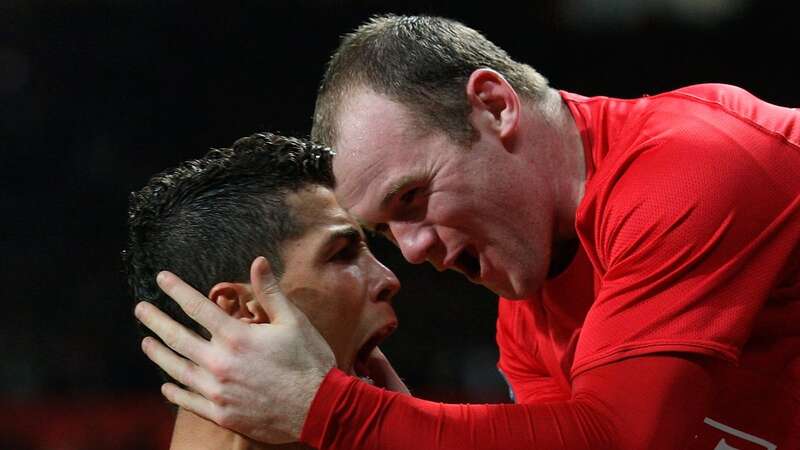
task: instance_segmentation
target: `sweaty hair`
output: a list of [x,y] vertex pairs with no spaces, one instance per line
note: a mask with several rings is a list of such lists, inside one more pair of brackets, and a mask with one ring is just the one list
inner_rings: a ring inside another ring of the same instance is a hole
[[[237,140],[231,148],[210,150],[203,158],[188,161],[154,176],[140,191],[131,194],[128,215],[128,245],[123,255],[130,291],[136,301],[143,300],[153,303],[177,321],[208,339],[208,332],[188,317],[179,306],[158,288],[154,278],[160,270],[168,270],[176,274],[205,295],[217,282],[248,282],[250,264],[258,256],[266,256],[276,276],[280,277],[284,270],[280,252],[282,241],[303,235],[303,224],[297,222],[286,203],[286,195],[314,185],[333,188],[335,183],[331,167],[332,152],[325,147],[301,140],[267,133],[259,133]],[[144,326],[142,332],[152,335]]]
[[457,142],[469,142],[473,136],[473,130],[467,119],[471,108],[466,95],[466,84],[473,71],[482,68],[491,68],[501,74],[522,97],[534,100],[540,98],[547,88],[547,80],[530,66],[515,61],[503,50],[488,40],[479,32],[455,21],[438,17],[385,15],[374,17],[343,38],[329,62],[319,89],[315,111],[311,138],[327,145],[334,145],[337,138],[337,115],[343,101],[357,89],[366,87],[406,106],[415,114],[416,125],[427,131],[440,129]]

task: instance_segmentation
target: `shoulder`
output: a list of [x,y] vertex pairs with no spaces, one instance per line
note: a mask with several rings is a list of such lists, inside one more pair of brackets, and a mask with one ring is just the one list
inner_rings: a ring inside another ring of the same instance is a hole
[[[718,83],[691,86],[651,97],[649,101],[640,102],[623,123],[617,139],[611,142],[594,175],[587,185],[587,198],[597,192],[607,201],[614,200],[616,204],[628,205],[630,200],[637,200],[634,204],[649,203],[660,208],[678,207],[682,203],[706,200],[722,208],[731,207],[769,189],[778,189],[777,193],[794,197],[798,184],[793,177],[785,177],[786,168],[800,169],[800,153],[782,130],[766,128],[767,116],[753,112],[761,106],[779,108],[761,101],[741,88]],[[774,115],[793,120],[798,117],[791,113]],[[800,129],[799,119],[794,128]]]
[[742,242],[767,226],[791,201],[791,193],[776,191],[774,180],[751,158],[737,152],[708,149],[686,137],[676,137],[653,145],[621,165],[619,170],[597,194],[596,207],[591,219],[593,233],[598,255],[607,267],[637,248],[653,246],[667,252],[714,241],[724,235],[740,237]]

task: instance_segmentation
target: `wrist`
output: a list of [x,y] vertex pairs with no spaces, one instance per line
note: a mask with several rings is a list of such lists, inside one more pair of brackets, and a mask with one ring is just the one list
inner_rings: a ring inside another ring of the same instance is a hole
[[299,441],[320,449],[330,418],[345,400],[346,394],[352,384],[358,383],[358,378],[347,374],[334,366],[325,376],[316,390],[308,409],[301,428]]
[[329,373],[335,369],[331,369],[322,375],[318,372],[310,373],[306,376],[298,377],[298,386],[296,399],[299,404],[298,413],[293,419],[289,429],[289,433],[295,441],[299,441],[305,424],[314,404],[314,401],[318,394],[320,389]]

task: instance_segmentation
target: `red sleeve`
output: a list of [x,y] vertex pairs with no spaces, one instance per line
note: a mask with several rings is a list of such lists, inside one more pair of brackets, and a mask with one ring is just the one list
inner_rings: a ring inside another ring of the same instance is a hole
[[496,329],[496,340],[499,350],[498,368],[510,388],[511,399],[516,403],[528,403],[547,402],[568,400],[570,387],[561,385],[550,375],[542,364],[536,339],[536,333],[531,332],[536,327],[531,315],[524,314],[522,310],[528,306],[524,302],[506,300],[501,298],[498,303],[498,317]]
[[301,441],[321,450],[350,449],[416,450],[433,449],[447,450],[546,449],[659,449],[684,448],[691,424],[701,422],[711,389],[710,375],[704,365],[683,358],[666,356],[647,356],[618,362],[589,371],[575,379],[572,400],[545,404],[526,404],[463,405],[435,403],[380,389],[366,384],[335,369],[328,374],[314,399],[302,432]]

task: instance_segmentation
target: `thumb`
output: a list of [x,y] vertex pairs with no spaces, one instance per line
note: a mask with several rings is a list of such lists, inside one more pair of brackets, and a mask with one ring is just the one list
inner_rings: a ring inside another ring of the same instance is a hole
[[379,348],[375,347],[370,354],[366,363],[369,376],[374,382],[376,386],[385,388],[390,391],[402,393],[411,395],[408,388],[396,372],[389,361]]
[[250,272],[251,284],[257,301],[269,318],[272,324],[294,320],[297,314],[294,306],[284,295],[280,288],[269,263],[263,256],[259,256],[252,263]]

